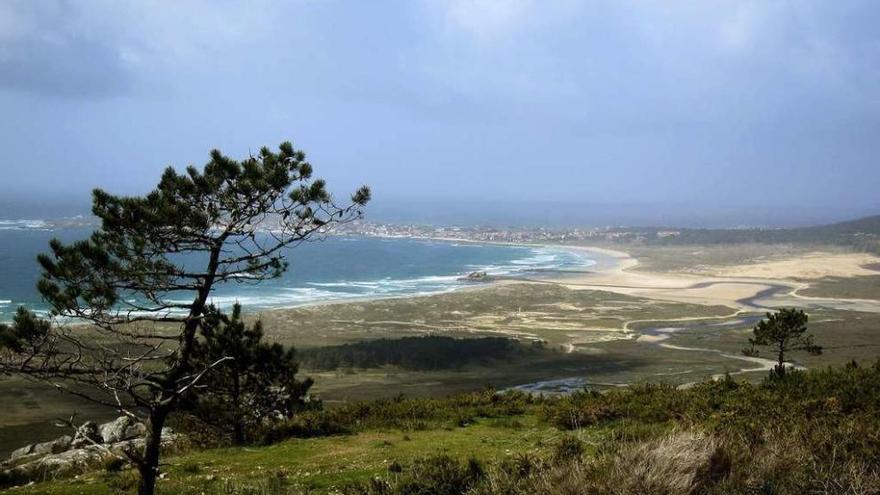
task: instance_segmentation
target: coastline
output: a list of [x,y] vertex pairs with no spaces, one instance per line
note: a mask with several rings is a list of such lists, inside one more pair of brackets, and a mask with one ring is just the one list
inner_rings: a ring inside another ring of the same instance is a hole
[[[640,266],[639,259],[625,250],[580,244],[483,241],[452,237],[390,236],[381,238],[531,248],[562,249],[589,255],[594,264],[584,271],[560,271],[525,277],[501,277],[491,280],[466,284],[446,290],[422,294],[380,295],[317,301],[282,307],[263,309],[253,313],[260,314],[267,312],[345,304],[360,304],[380,300],[422,298],[454,292],[480,290],[510,283],[531,283],[554,284],[574,290],[598,290],[662,301],[726,306],[737,312],[749,311],[762,312],[772,307],[813,304],[834,309],[853,309],[880,312],[880,301],[873,300],[802,296],[798,292],[810,287],[810,279],[819,279],[828,275],[849,276],[872,273],[860,266],[869,262],[880,262],[880,257],[821,252],[789,257],[782,260],[742,265],[709,267],[702,273],[680,270],[668,272],[637,270]],[[800,260],[810,260],[810,267],[823,263],[831,267],[820,273],[786,271],[785,268],[796,268]]]
[[[419,294],[381,295],[372,295],[357,297],[321,300],[274,308],[267,308],[254,311],[245,311],[252,314],[260,314],[268,312],[320,307],[344,304],[360,304],[373,301],[392,300],[429,297],[456,292],[479,290],[504,284],[537,282],[544,280],[544,277],[531,278],[508,276],[500,276],[486,281],[470,282],[444,290]],[[457,238],[413,236],[409,237],[397,236],[377,237],[383,239],[427,241],[481,245],[502,246],[529,248],[570,249],[577,252],[598,253],[602,255],[599,259],[589,258],[596,263],[589,267],[597,272],[614,271],[630,268],[628,266],[620,266],[617,262],[631,259],[634,267],[638,262],[626,252],[597,247],[539,243],[522,243],[487,241],[479,241]],[[467,277],[463,273],[460,278]]]
[[[553,270],[521,276],[499,276],[484,281],[466,282],[436,291],[385,295],[381,294],[333,298],[269,307],[245,309],[245,314],[256,316],[268,313],[347,304],[362,304],[374,301],[424,298],[461,291],[477,291],[506,284],[521,283],[555,284],[573,290],[597,290],[661,301],[726,306],[735,311],[762,311],[783,305],[804,306],[814,305],[836,309],[853,309],[880,313],[880,303],[876,300],[805,296],[798,292],[811,287],[811,280],[829,276],[852,276],[877,273],[865,267],[867,263],[880,262],[880,257],[863,254],[843,254],[818,251],[771,261],[740,265],[700,267],[700,272],[692,270],[652,271],[643,269],[638,258],[631,253],[619,248],[567,243],[489,241],[452,237],[408,236],[365,237],[370,238],[560,250],[565,250],[590,259],[594,263],[582,270]],[[809,262],[806,270],[794,271],[805,261]],[[815,266],[827,265],[821,272]]]

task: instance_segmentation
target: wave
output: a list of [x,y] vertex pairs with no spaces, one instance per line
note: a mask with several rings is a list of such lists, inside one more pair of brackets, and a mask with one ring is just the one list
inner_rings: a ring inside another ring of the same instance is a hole
[[[562,247],[526,246],[497,247],[499,252],[490,251],[491,245],[455,243],[462,247],[461,255],[440,251],[436,271],[431,275],[407,273],[408,267],[396,265],[394,257],[378,259],[383,264],[388,263],[388,270],[402,275],[372,278],[368,275],[363,278],[351,277],[355,273],[343,267],[331,267],[324,271],[314,271],[311,279],[294,278],[280,279],[262,284],[231,284],[219,287],[209,301],[224,310],[237,303],[249,310],[261,310],[293,307],[322,302],[432,295],[454,291],[472,284],[462,279],[472,272],[484,271],[493,276],[527,276],[535,272],[577,270],[596,264],[588,255]],[[181,294],[171,303],[188,304],[193,301]],[[484,249],[481,255],[473,255],[463,248],[479,247]],[[432,261],[433,251],[414,258]],[[0,308],[8,310],[11,300],[0,300]],[[377,242],[398,243],[412,241],[387,239]],[[448,242],[436,241],[437,245],[451,246]],[[130,304],[136,304],[135,300],[126,300]]]
[[427,276],[405,279],[397,279],[387,278],[365,281],[314,282],[309,282],[308,285],[316,287],[332,288],[359,289],[378,289],[398,287],[408,287],[426,284],[443,284],[452,283],[457,281],[465,274],[455,274],[457,275]]
[[50,225],[46,220],[30,219],[17,219],[15,220],[0,220],[0,230],[49,230]]
[[483,266],[477,265],[468,265],[469,269],[485,271],[490,275],[501,276],[521,275],[529,272],[540,271],[556,271],[579,270],[595,265],[595,261],[581,254],[562,248],[532,248],[529,256],[512,260],[504,264],[495,264]]

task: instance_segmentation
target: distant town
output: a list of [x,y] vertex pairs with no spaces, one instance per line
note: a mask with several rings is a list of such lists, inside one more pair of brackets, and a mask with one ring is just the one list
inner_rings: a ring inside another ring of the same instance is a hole
[[[424,224],[386,223],[360,220],[335,226],[329,235],[389,238],[436,239],[476,242],[515,243],[568,243],[670,245],[691,245],[729,243],[820,243],[846,245],[860,251],[880,253],[880,215],[829,225],[786,229],[768,228],[697,229],[658,227],[628,227],[622,226],[554,228],[511,226],[443,226]],[[71,228],[96,228],[100,225],[93,216],[77,216],[68,218],[45,220],[0,220],[0,230],[53,230]],[[263,229],[272,230],[272,225],[264,225]]]
[[387,238],[413,238],[459,240],[478,242],[518,243],[597,241],[624,242],[641,242],[650,238],[657,239],[671,238],[680,235],[680,230],[633,230],[617,227],[593,228],[569,228],[557,229],[516,227],[440,226],[409,224],[392,224],[365,222],[355,222],[335,228],[336,233],[342,235],[357,235]]

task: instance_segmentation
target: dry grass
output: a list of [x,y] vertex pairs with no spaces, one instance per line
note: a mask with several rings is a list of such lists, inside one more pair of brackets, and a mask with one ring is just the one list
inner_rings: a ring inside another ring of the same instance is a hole
[[613,476],[617,481],[614,493],[625,494],[650,493],[660,495],[687,495],[693,493],[703,486],[717,482],[730,472],[730,460],[721,448],[715,438],[699,431],[679,431],[668,435],[657,440],[645,442],[623,451],[616,461]]

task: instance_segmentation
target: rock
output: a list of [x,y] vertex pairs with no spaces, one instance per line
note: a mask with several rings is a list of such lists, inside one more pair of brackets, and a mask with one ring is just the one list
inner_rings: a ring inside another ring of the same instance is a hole
[[92,446],[76,449],[69,450],[56,455],[48,455],[38,460],[28,464],[37,464],[39,469],[44,473],[50,473],[53,477],[76,474],[100,465],[108,455],[99,447],[92,445]]
[[24,447],[14,450],[10,455],[8,461],[15,461],[30,456],[39,456],[59,453],[69,449],[73,440],[71,436],[65,435],[54,440],[46,442],[28,445]]
[[103,442],[102,437],[97,424],[89,420],[78,428],[71,444],[71,447],[75,449],[93,445],[96,443],[99,444]]
[[23,447],[14,450],[10,455],[9,460],[13,461],[32,454],[35,446],[34,444],[30,444]]
[[46,455],[0,472],[0,477],[21,484],[30,481],[77,474],[91,468],[99,466],[106,455],[99,447],[92,446],[85,448],[69,450],[61,453]]
[[127,416],[121,416],[115,420],[99,426],[99,432],[103,443],[110,444],[144,436],[146,429],[142,423],[138,422]]
[[33,446],[33,454],[45,455],[50,454],[55,454],[63,452],[70,448],[73,440],[72,436],[66,435],[48,442],[40,443]]
[[[47,442],[28,445],[13,451],[8,461],[0,462],[0,480],[7,484],[23,484],[35,479],[43,479],[74,475],[92,469],[100,468],[103,462],[111,457],[142,451],[145,444],[145,426],[127,417],[120,417],[113,421],[99,425],[93,422],[87,422],[78,429],[74,437],[66,436]],[[165,427],[162,431],[161,444],[163,449],[176,449],[185,443],[185,437],[174,432],[171,428]]]
[[[112,453],[123,455],[130,453],[137,453],[143,450],[146,440],[142,437],[132,439],[121,441],[107,446]],[[161,445],[163,449],[174,449],[180,445],[184,439],[181,435],[175,433],[168,427],[162,429]]]
[[476,282],[480,282],[487,281],[491,278],[486,271],[474,271],[461,279],[465,281]]

